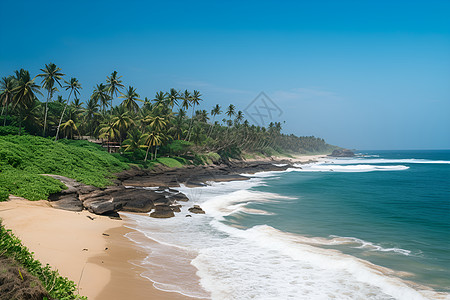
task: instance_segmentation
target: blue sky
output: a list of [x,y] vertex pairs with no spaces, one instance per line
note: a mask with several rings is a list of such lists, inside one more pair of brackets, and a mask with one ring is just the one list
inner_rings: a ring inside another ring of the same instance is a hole
[[210,110],[216,103],[226,106],[232,103],[242,110],[263,90],[284,113],[273,121],[286,121],[283,132],[323,137],[331,144],[360,149],[450,149],[450,17],[450,1],[348,1],[91,1],[23,1],[2,1],[0,13],[1,27],[0,76],[5,76],[20,68],[28,69],[34,76],[46,63],[55,62],[69,77],[77,77],[83,86],[82,101],[89,97],[95,84],[103,82],[113,70],[118,70],[125,84],[134,86],[142,97],[153,98],[156,91],[170,89],[200,89],[204,99],[203,108]]

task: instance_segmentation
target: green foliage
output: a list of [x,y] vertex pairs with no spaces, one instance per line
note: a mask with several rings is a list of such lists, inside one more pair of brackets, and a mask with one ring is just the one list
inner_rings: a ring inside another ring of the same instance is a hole
[[[0,129],[0,136],[11,135],[18,135],[19,131],[19,128],[14,126],[1,126]],[[21,135],[22,134],[26,134],[25,130],[22,129]]]
[[192,143],[187,141],[181,140],[173,140],[172,142],[165,146],[161,148],[160,152],[161,154],[166,153],[177,156],[184,155],[188,152],[192,145]]
[[184,165],[181,162],[173,158],[165,157],[159,157],[161,158],[157,158],[156,161],[169,167],[181,167]]
[[9,196],[9,192],[5,189],[2,187],[0,187],[0,202],[5,201],[7,200]]
[[[9,194],[25,198],[29,200],[38,200],[47,199],[50,194],[60,192],[65,186],[61,182],[50,177],[37,174],[33,174],[19,169],[10,168],[0,172],[0,186]],[[1,199],[1,192],[0,194],[0,201]]]
[[73,141],[63,140],[56,142],[41,137],[29,136],[9,136],[0,137],[0,186],[12,194],[32,200],[46,199],[50,193],[59,192],[64,186],[59,181],[39,174],[56,174],[72,178],[89,185],[101,187],[111,184],[110,177],[112,173],[128,168],[128,164],[118,159],[105,151],[98,145],[85,141]]
[[52,270],[48,264],[44,266],[39,261],[34,259],[33,256],[26,247],[22,245],[20,240],[9,230],[4,229],[0,221],[0,253],[15,260],[19,263],[31,274],[39,279],[52,298],[61,300],[80,299],[86,299],[88,298],[76,295],[76,286],[74,282],[64,277],[60,276],[56,270]]

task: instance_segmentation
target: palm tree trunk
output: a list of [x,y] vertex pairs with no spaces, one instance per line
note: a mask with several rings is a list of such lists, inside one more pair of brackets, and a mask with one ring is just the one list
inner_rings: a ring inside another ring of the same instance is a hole
[[69,92],[69,96],[68,98],[65,106],[61,115],[57,129],[56,135],[55,137],[55,141],[57,141],[58,140],[59,132],[63,117],[69,102],[71,94],[73,90],[71,90],[70,94]]
[[191,115],[191,120],[189,128],[187,137],[187,141],[190,141],[191,134],[191,130],[194,118],[195,106],[196,105],[193,105],[192,116]]
[[49,90],[47,99],[45,107],[44,118],[44,122],[43,135],[45,138],[46,128],[47,119],[48,107],[48,103],[50,98],[51,100],[51,94],[50,90]]
[[145,163],[147,160],[150,147],[150,145],[148,145],[145,158],[144,161]]
[[157,155],[158,146],[155,145],[155,152],[154,159],[156,159]]
[[4,119],[4,123],[3,126],[6,126],[6,122],[8,114],[8,102],[6,105],[5,115]]
[[22,119],[22,113],[19,107],[19,136],[21,135],[21,131]]

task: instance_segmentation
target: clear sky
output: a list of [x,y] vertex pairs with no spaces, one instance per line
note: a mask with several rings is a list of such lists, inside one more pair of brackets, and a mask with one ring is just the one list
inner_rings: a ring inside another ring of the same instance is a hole
[[450,149],[450,1],[379,1],[154,1],[0,1],[0,76],[5,76],[20,68],[28,69],[34,77],[46,63],[55,62],[69,77],[78,77],[83,87],[81,101],[89,97],[95,84],[102,82],[116,69],[126,85],[134,85],[141,97],[153,98],[156,91],[171,89],[200,89],[204,99],[203,108],[210,110],[217,103],[225,106],[232,103],[243,111],[262,90],[283,112],[281,116],[273,116],[274,121],[286,121],[283,132],[318,136],[335,145],[359,149]]

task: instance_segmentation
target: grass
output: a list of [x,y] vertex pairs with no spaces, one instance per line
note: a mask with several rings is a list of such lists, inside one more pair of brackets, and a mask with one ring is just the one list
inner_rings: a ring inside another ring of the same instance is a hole
[[44,266],[38,260],[34,259],[33,254],[26,247],[22,245],[20,240],[9,230],[6,230],[2,225],[0,220],[0,254],[13,259],[26,269],[30,274],[38,278],[53,299],[65,300],[78,299],[86,299],[88,298],[76,295],[76,286],[74,282],[64,277],[60,276],[56,270],[52,270],[48,264]]
[[46,199],[49,194],[60,191],[64,186],[59,181],[39,174],[53,174],[65,176],[86,184],[101,187],[111,184],[111,174],[128,168],[128,164],[118,159],[104,150],[98,145],[85,141],[79,141],[63,140],[56,142],[50,139],[33,136],[9,136],[0,136],[0,201],[4,199],[6,193],[26,198],[30,200]]
[[174,158],[166,157],[159,157],[161,158],[157,158],[156,161],[166,166],[176,168],[183,167],[183,163],[178,160]]

